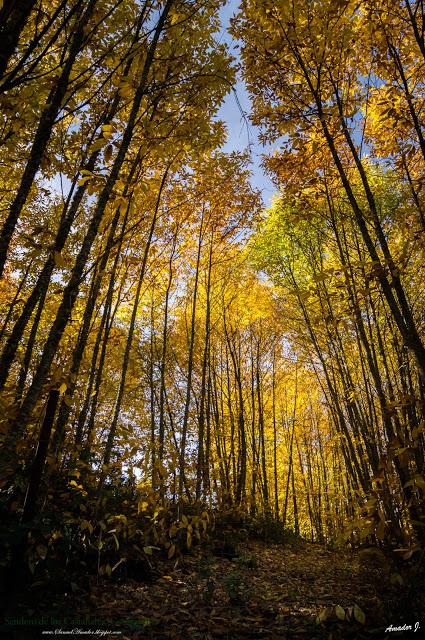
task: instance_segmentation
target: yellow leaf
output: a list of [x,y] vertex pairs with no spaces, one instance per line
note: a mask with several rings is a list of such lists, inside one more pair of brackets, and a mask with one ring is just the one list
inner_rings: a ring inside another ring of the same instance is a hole
[[60,268],[62,268],[65,266],[65,262],[60,252],[56,251],[54,253],[54,261],[56,266]]
[[88,176],[86,175],[79,179],[78,184],[78,186],[82,186],[87,182],[92,179],[93,176],[89,175]]
[[120,213],[124,215],[126,212],[128,205],[127,201],[125,200],[119,205],[119,209]]
[[343,607],[339,605],[336,605],[334,610],[336,615],[339,620],[345,620],[345,611]]
[[104,158],[106,163],[109,163],[111,159],[112,155],[113,148],[111,144],[109,144],[105,149],[104,154]]
[[119,95],[124,98],[129,98],[132,94],[132,89],[131,85],[127,83],[124,83],[120,86],[119,91]]
[[63,382],[60,386],[59,389],[60,394],[62,394],[66,391],[67,387],[66,383]]
[[91,151],[97,151],[103,148],[107,143],[107,139],[102,137],[103,138],[100,138],[93,143],[91,147]]
[[319,624],[323,623],[324,622],[328,619],[329,615],[329,609],[327,608],[325,608],[320,610],[316,618],[316,623]]
[[148,502],[144,501],[140,502],[139,501],[138,508],[138,513],[146,511],[149,505]]
[[102,133],[104,138],[108,139],[112,137],[113,131],[113,126],[110,124],[105,124],[103,125],[102,126]]
[[364,612],[355,604],[353,608],[353,611],[354,617],[360,624],[364,625],[366,620],[366,618]]
[[316,282],[323,282],[328,276],[329,275],[325,272],[320,272],[318,273],[313,275],[312,279]]
[[378,539],[383,540],[385,535],[386,526],[385,521],[381,520],[380,520],[377,526],[376,531],[375,533]]

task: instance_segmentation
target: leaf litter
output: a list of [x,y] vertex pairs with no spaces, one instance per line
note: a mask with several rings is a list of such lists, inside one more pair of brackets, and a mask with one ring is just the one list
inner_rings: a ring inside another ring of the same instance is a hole
[[232,559],[214,556],[211,549],[199,546],[177,559],[158,559],[152,584],[144,584],[128,579],[123,585],[105,581],[91,586],[90,598],[74,604],[87,616],[96,608],[96,614],[119,623],[120,638],[131,640],[150,638],[159,640],[263,638],[273,640],[346,640],[389,637],[385,632],[386,627],[397,622],[396,612],[403,600],[404,586],[394,579],[390,565],[372,560],[358,551],[342,550],[327,550],[323,545],[307,543],[292,547],[249,540],[238,546],[238,555]]

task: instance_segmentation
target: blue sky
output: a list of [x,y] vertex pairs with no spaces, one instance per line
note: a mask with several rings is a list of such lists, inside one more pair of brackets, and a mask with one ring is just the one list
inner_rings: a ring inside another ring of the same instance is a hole
[[[236,95],[230,91],[218,113],[218,117],[226,123],[228,131],[228,139],[222,151],[246,150],[250,146],[251,152],[253,174],[251,179],[253,186],[261,190],[265,206],[270,204],[271,197],[277,191],[261,166],[261,154],[270,151],[270,147],[264,147],[258,140],[258,130],[248,120],[251,107],[250,99],[243,81],[240,77],[234,87]],[[227,32],[230,18],[238,11],[239,0],[228,0],[220,13],[223,27],[220,40],[227,43],[233,56],[238,58],[238,50],[234,48],[235,43]],[[241,108],[247,117],[242,117]]]

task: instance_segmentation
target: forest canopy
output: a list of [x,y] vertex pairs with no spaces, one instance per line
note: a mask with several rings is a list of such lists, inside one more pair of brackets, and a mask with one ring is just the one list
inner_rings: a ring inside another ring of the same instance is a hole
[[[425,390],[424,300],[425,163],[424,110],[425,55],[423,3],[418,0],[242,0],[223,39],[222,0],[24,0],[0,2],[0,212],[0,433],[1,445],[0,514],[1,571],[8,581],[48,582],[53,573],[61,579],[84,570],[109,577],[130,558],[175,557],[209,538],[216,517],[231,512],[287,539],[292,536],[330,545],[367,544],[399,549],[407,560],[424,545],[424,412]],[[277,192],[268,206],[254,184],[251,151],[223,151],[228,132],[220,107],[239,79],[245,84],[252,106],[249,118],[270,150],[262,163]]]

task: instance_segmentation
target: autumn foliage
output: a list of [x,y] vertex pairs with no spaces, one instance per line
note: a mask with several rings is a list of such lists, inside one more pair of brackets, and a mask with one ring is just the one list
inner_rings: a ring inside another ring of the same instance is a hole
[[425,223],[423,111],[425,51],[421,2],[328,0],[243,0],[229,30],[241,49],[240,70],[252,100],[251,118],[265,141],[277,147],[263,161],[278,191],[268,208],[252,185],[249,152],[223,152],[227,126],[219,118],[219,107],[234,84],[239,66],[220,37],[220,0],[165,0],[152,3],[133,0],[4,0],[0,10],[1,37],[5,45],[0,57],[0,208],[0,407],[1,469],[0,492],[2,575],[20,582],[76,581],[85,571],[103,577],[148,574],[156,557],[172,558],[215,536],[223,516],[275,542],[301,538],[331,545],[374,543],[409,557],[424,544],[424,430],[425,373],[423,260]]

